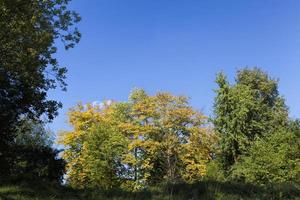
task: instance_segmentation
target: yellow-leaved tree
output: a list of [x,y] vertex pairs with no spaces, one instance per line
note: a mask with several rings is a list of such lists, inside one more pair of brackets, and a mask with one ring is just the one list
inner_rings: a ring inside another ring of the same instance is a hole
[[101,187],[105,188],[120,187],[130,190],[138,190],[146,186],[165,182],[172,183],[179,181],[193,182],[201,179],[206,174],[206,166],[211,158],[211,151],[216,139],[208,124],[206,117],[189,105],[188,98],[184,96],[175,96],[168,93],[158,93],[152,96],[141,89],[137,89],[130,94],[128,102],[114,103],[101,107],[86,105],[79,105],[69,113],[69,121],[73,127],[73,131],[62,133],[60,142],[66,147],[63,156],[67,162],[67,179],[70,184],[76,187]]
[[125,170],[121,161],[123,155],[127,148],[127,140],[118,128],[119,120],[122,121],[122,109],[126,109],[126,105],[113,103],[109,106],[104,103],[104,107],[94,106],[90,104],[84,105],[79,104],[69,112],[69,121],[74,130],[62,132],[60,136],[59,143],[65,146],[65,150],[63,152],[63,157],[67,162],[67,181],[71,186],[79,188],[92,187],[101,187],[105,189],[121,186],[121,178]]

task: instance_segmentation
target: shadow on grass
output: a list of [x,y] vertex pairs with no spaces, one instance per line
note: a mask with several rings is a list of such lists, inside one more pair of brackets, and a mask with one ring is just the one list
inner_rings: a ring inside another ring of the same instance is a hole
[[172,200],[170,199],[178,200],[213,199],[273,199],[299,199],[300,195],[300,191],[299,186],[290,184],[278,184],[271,187],[263,187],[255,185],[242,183],[230,182],[204,181],[194,184],[162,184],[150,187],[139,192],[130,192],[118,189],[110,190],[109,191],[97,189],[91,190],[76,190],[66,187],[48,184],[24,184],[10,187],[8,186],[4,189],[0,190],[0,199],[6,200],[23,199],[51,199],[56,200],[60,199],[99,200],[105,199],[124,200],[165,200]]
[[164,194],[171,194],[176,199],[295,199],[300,197],[300,189],[296,185],[288,184],[287,183],[274,185],[271,187],[264,187],[245,183],[227,182],[207,181],[203,181],[198,183],[192,184],[180,184],[168,185],[164,187]]
[[50,200],[69,199],[81,199],[76,197],[77,193],[75,192],[77,191],[70,188],[61,186],[56,184],[50,184],[43,182],[33,182],[29,183],[11,184],[0,185],[0,199],[7,200],[16,200],[14,199],[23,200],[29,200],[33,199],[40,200],[44,200],[52,199]]
[[228,182],[207,181],[203,181],[198,183],[192,184],[166,184],[153,186],[139,192],[128,192],[120,190],[116,190],[104,191],[95,190],[85,191],[86,196],[84,196],[84,199],[90,199],[94,200],[101,199],[129,199],[136,200],[140,199],[149,200],[160,200],[167,199],[181,200],[209,199],[224,199],[228,200],[233,199],[265,199],[269,200],[274,199],[296,199],[300,196],[300,192],[299,187],[290,184],[286,184],[274,185],[271,187],[263,187],[251,184]]

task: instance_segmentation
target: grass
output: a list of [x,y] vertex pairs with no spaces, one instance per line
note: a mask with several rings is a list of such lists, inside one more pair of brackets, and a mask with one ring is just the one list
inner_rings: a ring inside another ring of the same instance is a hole
[[215,199],[233,200],[238,199],[264,199],[268,200],[277,199],[300,199],[300,186],[287,184],[276,185],[266,188],[248,184],[234,183],[226,183],[211,181],[204,181],[196,184],[186,184],[164,185],[156,186],[136,193],[119,190],[110,191],[96,190],[75,190],[67,187],[42,183],[5,185],[0,186],[0,199],[3,200],[107,200],[138,200],[142,199],[149,200],[178,200]]
[[16,185],[8,185],[0,186],[0,199],[3,200],[57,200],[64,199],[68,200],[68,199],[72,200],[79,199],[77,195],[77,191],[64,187],[60,186],[56,186],[48,184],[31,184],[33,185],[25,184],[20,184]]

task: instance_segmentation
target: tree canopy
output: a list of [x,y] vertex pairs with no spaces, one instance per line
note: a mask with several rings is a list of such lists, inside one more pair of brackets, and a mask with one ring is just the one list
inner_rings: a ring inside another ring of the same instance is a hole
[[288,118],[288,109],[283,98],[279,93],[277,80],[272,78],[265,72],[257,68],[250,69],[246,68],[237,72],[235,84],[230,84],[223,72],[218,75],[216,81],[219,87],[216,91],[216,95],[212,120],[213,124],[200,112],[192,108],[189,104],[188,98],[184,96],[175,96],[169,93],[161,92],[151,96],[142,89],[137,89],[132,92],[127,102],[105,102],[99,106],[79,104],[69,112],[69,122],[73,127],[73,131],[66,131],[61,134],[60,141],[66,148],[62,154],[67,163],[67,182],[74,187],[82,188],[91,187],[99,187],[107,189],[118,188],[136,191],[146,187],[163,183],[194,183],[205,178],[209,179],[243,181],[259,184],[269,184],[283,182],[297,182],[299,172],[299,122]]
[[75,25],[81,20],[77,13],[67,8],[71,0],[0,0],[0,182],[44,181],[59,184],[65,179],[67,185],[80,189],[93,188],[100,188],[106,191],[118,189],[134,192],[158,185],[171,186],[183,184],[192,184],[205,180],[244,183],[257,186],[269,186],[276,183],[285,183],[300,184],[300,121],[289,117],[288,108],[283,97],[279,92],[279,81],[259,68],[244,68],[237,71],[234,82],[230,83],[224,73],[219,73],[216,78],[217,86],[213,109],[213,115],[209,118],[191,106],[187,96],[177,96],[167,92],[161,92],[151,95],[142,89],[134,89],[126,102],[106,101],[99,105],[80,103],[68,112],[69,122],[73,129],[61,132],[58,143],[65,148],[60,151],[54,148],[52,132],[46,129],[46,124],[54,119],[62,105],[59,101],[47,98],[48,91],[58,87],[62,90],[66,90],[66,78],[67,68],[60,65],[56,57],[58,42],[62,42],[66,50],[73,47],[79,42],[81,35]]
[[66,48],[71,48],[80,40],[80,34],[74,26],[80,19],[77,13],[66,9],[70,0],[0,0],[0,103],[0,162],[3,163],[1,170],[3,174],[9,168],[6,151],[12,147],[15,135],[15,128],[26,118],[38,120],[42,115],[45,120],[52,120],[57,114],[57,110],[61,107],[61,103],[54,100],[47,99],[47,90],[56,88],[59,84],[64,91],[66,88],[65,78],[67,69],[59,65],[55,55],[57,50],[56,41],[61,40]]
[[128,102],[115,102],[110,105],[106,105],[102,108],[94,107],[91,105],[79,105],[69,113],[69,119],[74,128],[72,132],[63,132],[61,138],[61,143],[66,146],[63,156],[67,162],[67,179],[74,187],[89,187],[98,186],[106,188],[117,186],[131,190],[137,190],[148,185],[166,182],[174,183],[180,180],[189,182],[193,182],[198,180],[206,174],[206,166],[211,158],[212,149],[212,145],[216,138],[208,125],[206,117],[188,105],[188,99],[183,96],[174,96],[168,93],[158,93],[154,96],[150,96],[143,90],[134,90],[130,96]]
[[269,136],[279,129],[285,127],[288,121],[288,111],[283,98],[279,95],[278,88],[278,84],[277,80],[270,78],[268,74],[257,68],[251,69],[246,69],[238,70],[236,77],[235,84],[231,85],[227,80],[226,76],[222,73],[218,74],[216,81],[218,85],[218,89],[216,91],[216,95],[214,107],[214,116],[213,121],[216,132],[220,138],[220,147],[221,153],[220,158],[224,169],[229,170],[232,165],[238,161],[241,156],[248,152],[256,138],[261,138]]

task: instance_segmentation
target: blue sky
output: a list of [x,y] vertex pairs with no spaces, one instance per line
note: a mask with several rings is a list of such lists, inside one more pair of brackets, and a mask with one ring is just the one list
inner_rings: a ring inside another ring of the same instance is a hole
[[300,1],[296,0],[226,0],[121,0],[74,0],[69,7],[80,13],[82,20],[78,26],[82,34],[82,40],[74,49],[67,51],[60,49],[57,55],[61,65],[68,67],[68,91],[64,92],[57,90],[49,92],[49,98],[61,101],[64,106],[59,115],[50,126],[54,131],[68,129],[66,112],[78,102],[90,102],[111,99],[124,102],[132,89],[136,87],[143,88],[151,94],[160,91],[168,91],[178,95],[184,94],[191,98],[191,104],[196,108],[203,111],[207,115],[211,114],[214,95],[213,89],[217,87],[214,82],[216,72],[223,71],[232,79],[236,70],[242,67],[259,66],[271,75],[280,79],[280,92],[287,100],[291,117],[300,117],[300,95],[299,91],[300,75]]

